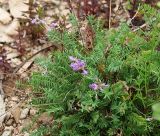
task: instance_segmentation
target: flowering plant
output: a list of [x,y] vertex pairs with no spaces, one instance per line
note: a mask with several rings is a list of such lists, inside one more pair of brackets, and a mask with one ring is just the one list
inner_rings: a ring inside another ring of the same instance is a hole
[[47,24],[45,20],[44,19],[40,19],[38,15],[36,15],[34,19],[33,17],[31,20],[31,23],[34,25],[38,25],[47,30],[47,31],[51,31],[51,30],[56,28],[58,25],[56,22],[52,22],[51,24]]
[[83,60],[77,59],[72,56],[69,57],[70,61],[72,61],[72,64],[71,62],[70,67],[75,71],[79,71],[82,73],[80,74],[87,75],[88,73],[87,69],[86,71],[85,68],[86,64],[85,63]]
[[88,23],[93,29],[95,35],[93,40],[92,49],[88,50],[84,41],[84,44],[80,41],[82,36],[77,35],[77,27],[74,27],[76,20],[72,21],[73,29],[69,32],[65,29],[63,33],[57,30],[49,31],[48,38],[53,42],[63,46],[64,50],[55,52],[51,58],[40,58],[36,61],[41,67],[45,69],[46,74],[44,76],[43,72],[32,73],[31,84],[35,92],[43,95],[39,97],[34,97],[32,103],[40,107],[41,111],[55,114],[54,115],[54,121],[53,125],[47,126],[44,135],[77,136],[85,135],[86,136],[113,136],[122,135],[126,136],[139,135],[155,135],[160,133],[159,124],[154,116],[158,113],[154,105],[154,115],[152,119],[152,104],[159,102],[160,88],[160,54],[157,48],[159,47],[159,33],[158,24],[160,19],[156,11],[149,7],[145,6],[141,9],[144,13],[148,13],[147,11],[152,9],[154,20],[147,20],[148,14],[145,17],[150,27],[149,33],[144,33],[140,30],[134,32],[129,28],[127,24],[123,24],[117,29],[112,29],[108,31],[103,28],[101,21],[96,20],[92,17],[88,17]]

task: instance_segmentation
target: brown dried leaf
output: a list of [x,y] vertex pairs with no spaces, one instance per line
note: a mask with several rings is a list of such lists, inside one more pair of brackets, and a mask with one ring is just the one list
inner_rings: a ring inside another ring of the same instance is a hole
[[12,21],[11,24],[6,25],[0,24],[0,42],[5,42],[10,43],[8,42],[13,42],[14,40],[11,36],[17,35],[19,33],[17,31],[19,27],[19,23],[16,19]]
[[89,50],[93,49],[94,44],[94,40],[95,34],[92,28],[88,23],[89,22],[85,22],[83,25],[83,27],[81,29],[83,41],[84,41],[85,45],[84,45],[87,50]]
[[7,24],[12,20],[9,13],[3,9],[1,7],[0,10],[0,23]]
[[6,60],[12,59],[17,57],[20,56],[20,53],[16,52],[12,52],[12,53],[7,54]]
[[9,5],[10,11],[13,16],[13,17],[18,18],[24,18],[23,16],[24,12],[23,14],[24,11],[28,11],[29,7],[29,6],[23,3],[27,3],[29,1],[27,0],[9,0]]
[[18,74],[21,74],[25,72],[25,70],[26,72],[28,68],[32,65],[33,61],[34,60],[31,60],[27,62],[18,70]]

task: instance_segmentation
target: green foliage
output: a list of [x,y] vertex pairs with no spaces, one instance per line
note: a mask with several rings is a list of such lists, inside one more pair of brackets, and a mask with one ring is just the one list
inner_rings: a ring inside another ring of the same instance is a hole
[[153,117],[158,120],[160,121],[160,103],[157,103],[152,106],[153,113]]
[[[35,93],[39,93],[43,96],[34,98],[32,103],[40,108],[44,112],[54,113],[54,123],[52,126],[48,126],[45,134],[44,128],[37,132],[36,136],[46,135],[49,131],[51,135],[66,136],[112,136],[120,134],[127,136],[137,135],[138,136],[143,136],[160,134],[159,125],[155,118],[148,120],[152,115],[152,104],[159,102],[160,88],[160,53],[157,49],[160,43],[160,39],[159,35],[160,31],[157,24],[160,20],[157,11],[145,5],[141,8],[144,13],[146,13],[145,18],[148,25],[148,31],[137,30],[139,31],[134,32],[125,24],[121,24],[118,29],[105,30],[102,26],[101,21],[96,20],[92,17],[88,17],[88,21],[94,30],[95,35],[94,42],[94,46],[91,51],[87,51],[80,43],[80,35],[77,35],[77,27],[73,28],[72,32],[65,31],[62,33],[57,30],[50,31],[48,35],[49,39],[54,42],[63,45],[64,49],[62,52],[58,51],[54,54],[52,58],[41,58],[37,60],[37,62],[43,70],[41,72],[33,73],[31,80],[31,84]],[[73,56],[78,58],[84,60],[87,65],[86,68],[89,73],[85,76],[78,72],[73,71],[70,66],[69,56]],[[97,82],[97,80],[110,85],[102,90],[94,91],[88,87],[92,83]],[[71,19],[74,26],[77,24],[75,18],[71,15]],[[155,16],[152,19],[150,15]],[[149,22],[153,20],[152,24]],[[155,106],[153,108],[155,112]]]

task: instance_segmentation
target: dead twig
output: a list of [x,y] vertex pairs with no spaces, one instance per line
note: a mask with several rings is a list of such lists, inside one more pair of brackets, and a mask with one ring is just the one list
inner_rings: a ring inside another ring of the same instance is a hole
[[147,26],[146,22],[145,24],[144,24],[133,30],[133,32],[135,32]]
[[109,9],[108,22],[108,29],[110,29],[111,25],[111,15],[112,11],[111,4],[112,4],[111,0],[108,0],[109,5]]
[[53,43],[52,45],[45,47],[38,51],[34,54],[28,58],[18,66],[17,66],[13,72],[13,74],[17,73],[20,68],[31,59],[38,54],[43,51],[50,48],[51,47],[55,46],[56,47],[55,43],[54,45]]
[[67,0],[68,2],[68,4],[70,8],[70,12],[76,17],[78,25],[78,28],[82,42],[83,46],[85,46],[85,43],[83,37],[82,32],[80,28],[80,24],[79,21],[80,21],[76,15],[76,14],[72,6],[72,0]]
[[1,94],[4,99],[4,92],[2,86],[2,82],[4,78],[4,76],[1,72],[0,75],[0,96]]
[[131,18],[129,22],[131,23],[132,26],[133,24],[132,25],[132,20],[134,20],[137,16],[139,12],[140,8],[140,5],[139,5],[137,10],[133,17]]

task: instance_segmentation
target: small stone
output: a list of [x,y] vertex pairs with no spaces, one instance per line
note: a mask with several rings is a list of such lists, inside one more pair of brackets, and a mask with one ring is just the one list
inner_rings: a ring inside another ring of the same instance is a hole
[[17,127],[20,127],[21,125],[22,124],[18,123]]
[[11,113],[9,112],[7,113],[6,114],[5,121],[6,121],[10,120],[8,119],[11,118]]
[[14,135],[17,135],[19,132],[18,128],[15,128],[14,131]]
[[29,112],[29,108],[26,108],[22,110],[20,117],[20,119],[25,119],[27,116]]
[[8,101],[8,99],[6,97],[5,100],[6,104]]
[[12,97],[11,100],[15,102],[19,101],[18,97],[16,96]]
[[8,105],[10,108],[15,106],[17,103],[13,101],[10,101],[8,104]]
[[15,58],[11,59],[11,61],[13,63],[11,63],[13,67],[17,67],[16,66],[21,64],[23,62],[18,58]]
[[14,122],[13,127],[16,128],[17,126],[16,122],[15,124]]
[[[17,57],[21,54],[17,52],[13,52],[8,54],[7,55],[6,60],[12,59]],[[13,98],[13,101],[17,101],[18,100],[17,96],[15,96],[10,99],[12,100]]]
[[2,135],[3,136],[11,136],[13,129],[13,127],[11,126],[9,127],[5,127],[4,131]]
[[5,130],[13,130],[14,129],[13,126],[8,126],[10,127],[5,127]]
[[3,136],[11,136],[12,131],[10,130],[5,130],[2,135]]
[[19,120],[19,124],[22,124],[22,120]]
[[6,123],[7,126],[13,125],[12,124],[14,120],[13,119],[9,119]]
[[30,115],[33,116],[35,115],[37,111],[34,109],[30,109]]

